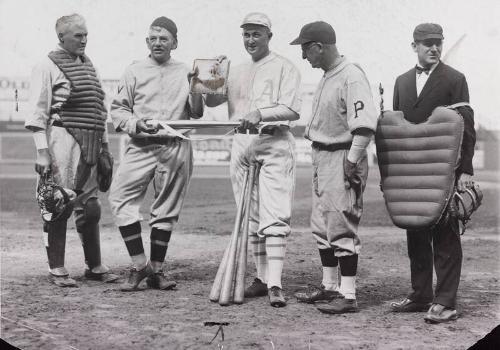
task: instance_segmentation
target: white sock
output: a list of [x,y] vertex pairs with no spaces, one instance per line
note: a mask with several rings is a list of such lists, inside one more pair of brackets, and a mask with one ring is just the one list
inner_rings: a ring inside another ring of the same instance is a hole
[[257,278],[259,278],[263,283],[267,283],[268,279],[268,265],[266,249],[266,242],[265,238],[261,238],[256,235],[254,236],[250,236],[250,243],[252,247],[254,261],[256,268],[257,274]]
[[286,242],[284,236],[270,236],[266,238],[266,246],[268,265],[268,278],[268,288],[275,286],[282,288],[281,282],[281,278],[283,267],[286,248]]
[[356,276],[341,276],[341,278],[340,293],[343,294],[346,299],[356,299],[355,291],[356,289],[355,283],[356,279]]
[[337,276],[337,267],[328,267],[322,266],[323,274],[322,284],[325,288],[325,290],[333,291],[337,291],[338,289]]
[[153,269],[153,270],[155,273],[160,271],[161,269],[162,271],[163,262],[155,261],[151,261],[151,265]]
[[131,258],[133,265],[136,270],[141,270],[146,267],[147,263],[147,259],[144,253],[139,254],[134,256],[131,256]]

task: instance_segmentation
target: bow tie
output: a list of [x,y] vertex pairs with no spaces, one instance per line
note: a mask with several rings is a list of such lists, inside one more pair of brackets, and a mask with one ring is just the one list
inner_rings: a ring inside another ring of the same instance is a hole
[[423,72],[428,75],[429,75],[430,71],[430,67],[428,68],[424,68],[417,65],[418,66],[415,66],[416,71],[419,75]]

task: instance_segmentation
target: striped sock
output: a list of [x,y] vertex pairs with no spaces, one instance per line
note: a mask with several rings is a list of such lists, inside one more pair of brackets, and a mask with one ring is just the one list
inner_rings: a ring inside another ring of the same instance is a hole
[[146,266],[147,260],[145,256],[141,234],[141,227],[140,222],[136,222],[132,224],[125,226],[120,226],[119,229],[129,254],[136,269],[140,269]]
[[265,241],[267,254],[267,258],[269,266],[268,271],[269,275],[268,288],[275,286],[281,288],[281,278],[283,267],[284,259],[286,248],[286,242],[284,236],[268,236]]
[[249,240],[252,247],[254,261],[256,266],[257,276],[263,283],[267,283],[268,279],[267,273],[268,269],[268,264],[266,252],[266,239],[260,237],[256,235],[251,235]]
[[150,240],[150,245],[151,249],[150,256],[151,263],[155,272],[157,272],[161,270],[166,254],[171,235],[171,231],[162,230],[157,228],[153,227],[151,231]]

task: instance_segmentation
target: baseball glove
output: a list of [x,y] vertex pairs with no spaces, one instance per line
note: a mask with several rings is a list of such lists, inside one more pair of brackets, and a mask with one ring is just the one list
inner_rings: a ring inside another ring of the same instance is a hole
[[474,184],[469,187],[463,192],[455,191],[448,205],[447,214],[450,218],[457,219],[461,222],[462,226],[461,235],[465,232],[467,223],[471,218],[472,214],[478,209],[482,202],[483,194],[480,189],[478,184]]
[[73,210],[73,201],[77,196],[75,192],[69,189],[66,189],[58,185],[54,182],[51,173],[47,173],[40,176],[38,183],[36,199],[40,208],[42,219],[46,222],[50,222],[68,219]]
[[97,164],[97,179],[99,190],[102,192],[107,192],[111,184],[113,172],[113,168],[114,160],[112,154],[106,150],[102,150],[99,157]]

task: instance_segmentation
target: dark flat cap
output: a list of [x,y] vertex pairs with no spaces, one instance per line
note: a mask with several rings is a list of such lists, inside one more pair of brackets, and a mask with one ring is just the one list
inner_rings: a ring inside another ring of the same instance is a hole
[[417,25],[413,33],[413,37],[415,41],[421,41],[427,39],[444,39],[443,35],[443,31],[442,27],[438,24],[430,23],[423,23],[418,25]]
[[174,37],[177,41],[177,28],[175,23],[170,19],[166,17],[162,16],[163,17],[159,17],[154,20],[150,27],[161,27],[167,29]]
[[331,25],[325,22],[321,21],[314,22],[310,23],[303,26],[298,37],[289,44],[292,45],[300,45],[309,42],[319,42],[325,44],[336,44],[336,35],[334,30]]

